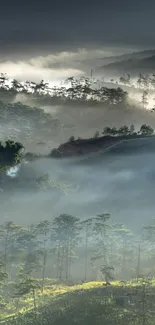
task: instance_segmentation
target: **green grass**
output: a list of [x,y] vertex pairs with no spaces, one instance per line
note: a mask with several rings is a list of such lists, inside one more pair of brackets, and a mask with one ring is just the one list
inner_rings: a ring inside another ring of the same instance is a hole
[[[124,293],[131,292],[137,287],[137,281],[130,281],[123,285],[118,281],[112,282],[112,286],[107,287],[103,286],[103,282],[90,282],[79,285],[69,286],[62,284],[52,284],[50,280],[46,280],[46,283],[43,294],[40,290],[36,294],[36,300],[37,310],[34,312],[33,297],[29,295],[19,300],[19,308],[18,313],[12,312],[8,317],[7,310],[1,314],[1,319],[5,320],[5,324],[16,325],[84,325],[115,325],[119,324],[124,325],[126,317],[131,318],[130,311],[124,307],[117,306],[115,302],[115,296],[123,295]],[[15,309],[15,305],[9,303],[7,308],[11,310]],[[140,324],[132,321],[127,324],[137,325]],[[151,287],[155,288],[155,278],[152,282]],[[148,323],[152,325],[154,323]]]

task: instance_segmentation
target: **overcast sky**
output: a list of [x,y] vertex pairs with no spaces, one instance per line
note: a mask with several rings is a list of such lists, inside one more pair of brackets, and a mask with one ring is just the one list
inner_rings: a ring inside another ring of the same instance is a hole
[[11,0],[2,2],[0,9],[0,43],[4,48],[8,45],[12,45],[12,48],[20,47],[26,44],[26,46],[39,47],[41,44],[43,47],[50,46],[54,49],[63,49],[76,47],[112,45],[124,45],[137,47],[140,46],[154,46],[154,36],[155,22],[154,18],[155,4],[154,0],[100,0],[92,1],[80,0],[76,1],[66,0],[49,1],[33,0],[31,1]]
[[[18,0],[9,0],[2,2],[0,9],[0,60],[23,60],[27,58],[35,58],[39,56],[47,56],[66,51],[68,53],[76,53],[80,48],[94,51],[105,50],[102,56],[119,52],[123,53],[129,51],[155,47],[155,40],[154,36],[155,24],[154,14],[155,10],[155,0],[96,0],[92,2],[87,0],[64,0],[49,1],[31,0],[24,1]],[[77,67],[75,68],[81,70]]]

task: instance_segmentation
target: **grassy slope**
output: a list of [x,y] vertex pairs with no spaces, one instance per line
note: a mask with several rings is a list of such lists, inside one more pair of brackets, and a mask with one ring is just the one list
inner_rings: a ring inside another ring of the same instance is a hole
[[[103,287],[103,282],[91,282],[73,286],[59,285],[53,285],[47,282],[43,294],[39,291],[37,294],[37,307],[39,307],[36,315],[33,310],[33,300],[32,296],[28,296],[24,299],[20,299],[20,312],[16,318],[12,319],[12,315],[8,316],[3,314],[0,318],[6,321],[6,324],[15,325],[32,325],[70,325],[68,324],[90,325],[111,324],[111,319],[114,323],[119,319],[123,318],[129,310],[116,304],[113,296],[120,296],[131,292],[136,289],[137,283],[135,282],[127,282],[124,286],[122,283],[114,281],[110,287]],[[152,281],[152,288],[154,292],[155,287],[155,281]]]
[[77,156],[81,155],[88,154],[95,152],[99,152],[103,150],[105,150],[122,143],[137,140],[150,139],[155,139],[155,135],[148,136],[142,135],[138,135],[134,136],[130,135],[132,136],[118,136],[114,137],[110,136],[104,136],[97,138],[83,139],[71,141],[65,142],[67,143],[61,144],[56,150],[61,153],[60,154],[60,155],[55,154],[55,150],[51,152],[50,156],[54,158],[61,157],[61,158],[73,156]]

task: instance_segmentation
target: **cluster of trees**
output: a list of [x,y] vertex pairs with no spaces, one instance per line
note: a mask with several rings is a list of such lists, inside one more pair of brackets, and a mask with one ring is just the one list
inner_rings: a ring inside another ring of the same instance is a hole
[[6,170],[11,167],[15,166],[15,165],[20,163],[23,157],[23,154],[24,148],[22,144],[18,142],[10,141],[12,140],[8,140],[4,142],[5,143],[0,142],[0,171],[2,171]]
[[25,83],[21,83],[16,80],[12,80],[11,86],[6,85],[7,77],[3,75],[0,79],[0,93],[2,93],[2,96],[5,97],[5,92],[7,95],[8,91],[14,98],[20,91],[21,94],[28,95],[30,99],[40,100],[44,97],[44,100],[56,99],[60,99],[64,101],[67,100],[93,101],[97,101],[109,104],[118,104],[126,101],[128,93],[119,88],[115,89],[110,89],[102,86],[98,87],[94,87],[94,85],[90,79],[85,77],[82,77],[78,79],[71,77],[65,80],[63,86],[57,86],[51,87],[48,83],[43,80],[38,84],[31,82],[26,81]]
[[[51,86],[50,83],[46,82],[42,79],[37,85],[36,83],[27,81],[23,83],[18,82],[14,78],[8,87],[8,78],[5,74],[1,74],[0,81],[0,90],[1,98],[4,98],[4,101],[11,101],[17,97],[15,96],[19,93],[23,94],[33,101],[45,102],[49,104],[54,101],[60,100],[64,102],[69,100],[74,101],[85,101],[98,102],[105,103],[109,105],[114,105],[122,103],[125,103],[128,97],[128,93],[119,87],[115,88],[109,88],[105,87],[103,81],[85,77],[76,78],[72,77],[67,78],[62,85],[58,86]],[[149,90],[155,88],[155,75],[150,76],[148,75],[145,76],[140,73],[137,80],[137,87],[143,90],[141,103],[145,109],[148,104],[148,100]],[[127,74],[120,77],[119,82],[126,86],[128,85],[136,87],[134,83],[132,83],[131,75]],[[114,83],[114,79],[111,79],[111,82]],[[118,85],[118,82],[115,83]]]
[[[51,104],[54,102],[60,101],[64,103],[66,102],[79,101],[85,102],[104,103],[107,105],[116,105],[122,103],[127,103],[128,93],[119,87],[115,88],[109,88],[105,87],[103,81],[85,77],[76,78],[72,77],[67,78],[62,85],[56,86],[51,87],[49,83],[42,80],[37,85],[36,83],[27,81],[23,83],[18,82],[17,80],[13,79],[9,86],[7,82],[8,79],[6,75],[1,74],[0,81],[0,89],[1,99],[8,103],[10,101],[15,100],[17,94],[20,93],[27,97],[27,98],[40,104],[41,103]],[[155,75],[149,76],[144,76],[140,73],[137,82],[137,87],[143,91],[142,94],[141,104],[142,104],[144,108],[147,108],[149,96],[149,90],[154,89],[155,85]],[[128,74],[120,77],[119,82],[124,85],[136,86],[132,83],[130,74]],[[110,82],[114,83],[113,78]],[[118,85],[118,82],[115,83]]]
[[[42,141],[42,137],[40,131],[41,129],[42,134],[44,133],[46,137],[51,136],[55,133],[55,130],[59,131],[60,123],[58,119],[54,119],[51,114],[45,113],[43,109],[40,109],[36,107],[31,107],[27,105],[23,105],[22,103],[18,102],[13,104],[9,103],[5,103],[0,101],[0,121],[1,127],[0,134],[4,139],[4,135],[15,140],[20,138],[22,141],[27,140],[31,141],[35,137],[36,142]],[[5,133],[7,129],[7,134]]]
[[[137,238],[125,225],[119,223],[113,224],[109,214],[103,214],[82,221],[78,218],[71,215],[63,214],[57,217],[51,222],[47,220],[42,221],[37,224],[33,224],[28,227],[17,225],[10,221],[1,225],[0,230],[0,280],[1,286],[8,283],[8,281],[13,281],[9,293],[15,297],[24,295],[31,290],[37,285],[43,290],[46,277],[60,279],[61,281],[74,282],[78,281],[99,280],[110,281],[115,278],[119,279],[138,278],[144,272],[151,272],[155,275],[154,260],[154,251],[155,229],[154,222],[148,226],[143,226],[141,237]],[[38,278],[38,284],[35,279]]]
[[147,136],[155,134],[154,133],[154,129],[149,125],[143,124],[138,132],[135,131],[135,129],[134,125],[132,125],[129,127],[126,125],[123,126],[118,129],[114,128],[116,127],[109,128],[111,127],[105,127],[103,133],[104,135],[119,136],[124,136],[135,135],[133,136],[139,135],[143,135]]
[[[144,75],[140,73],[137,79],[137,88],[142,90],[142,94],[141,103],[144,109],[146,109],[149,103],[149,91],[155,89],[155,74],[151,75]],[[125,85],[126,86],[130,86],[135,87],[135,85],[132,81],[131,79],[131,75],[130,74],[126,74],[128,75],[121,76],[119,80],[119,82]],[[155,109],[155,104],[154,104],[151,111],[153,112]],[[115,80],[111,81],[114,82],[114,81]],[[152,99],[155,100],[155,98]]]
[[73,77],[66,79],[66,82],[70,82],[70,86],[67,90],[67,97],[68,97],[72,99],[76,99],[81,100],[79,99],[86,100],[90,99],[88,100],[100,101],[104,103],[113,104],[118,104],[126,101],[127,97],[127,92],[124,91],[120,88],[110,88],[112,89],[105,87],[93,88],[91,82],[88,78],[81,78],[78,80]]
[[[141,73],[140,72],[137,78],[137,86],[139,89],[143,89],[150,88],[155,89],[155,74],[149,75],[144,75]],[[126,86],[127,85],[134,86],[134,84],[132,80],[132,76],[129,74],[125,74],[127,75],[124,75],[119,78],[119,82],[122,83]],[[114,81],[113,79],[110,81]]]
[[[110,136],[114,137],[123,136],[138,136],[142,135],[146,136],[150,136],[154,134],[154,129],[149,125],[144,124],[140,127],[139,131],[136,132],[135,127],[133,124],[129,127],[126,125],[122,126],[118,129],[115,127],[105,127],[102,133],[105,136]],[[99,131],[96,131],[94,135],[94,139],[95,137],[96,139],[100,137],[100,135]],[[74,138],[76,137],[72,136],[69,138],[69,142],[73,142],[77,140]],[[82,139],[80,138],[76,139],[78,140]]]

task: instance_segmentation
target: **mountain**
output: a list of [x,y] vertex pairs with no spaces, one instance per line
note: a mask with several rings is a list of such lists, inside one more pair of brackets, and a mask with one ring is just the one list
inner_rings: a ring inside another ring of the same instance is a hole
[[117,62],[124,61],[132,59],[144,59],[151,56],[155,55],[155,50],[146,50],[144,51],[136,52],[124,54],[116,56],[114,56],[106,57],[102,59],[103,63],[103,65],[106,65]]
[[107,58],[107,60],[103,61],[105,63],[101,67],[96,70],[97,72],[101,71],[103,72],[108,73],[112,76],[114,76],[119,73],[119,74],[124,73],[132,73],[132,75],[137,75],[139,72],[144,73],[153,73],[155,69],[155,50],[150,50],[152,51],[147,51],[139,52],[131,54],[127,54],[116,57]]

